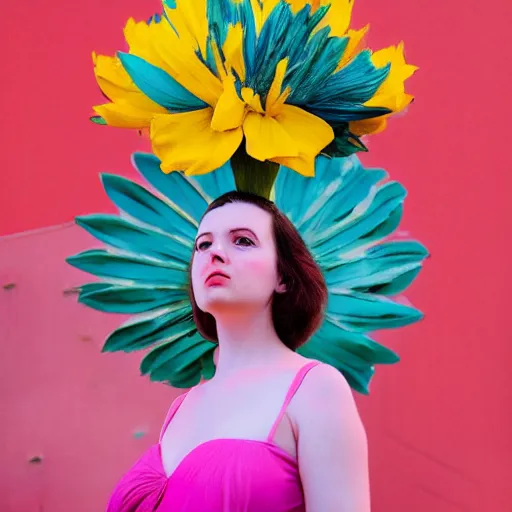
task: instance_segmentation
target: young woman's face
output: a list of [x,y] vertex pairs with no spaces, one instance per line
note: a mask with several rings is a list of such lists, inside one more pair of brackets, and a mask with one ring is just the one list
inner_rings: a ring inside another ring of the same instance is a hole
[[195,299],[198,306],[202,311],[214,314],[227,309],[235,311],[242,308],[263,309],[268,305],[274,291],[284,291],[277,272],[277,260],[271,214],[252,204],[239,202],[226,204],[209,212],[201,222],[196,240],[191,271],[192,285]]

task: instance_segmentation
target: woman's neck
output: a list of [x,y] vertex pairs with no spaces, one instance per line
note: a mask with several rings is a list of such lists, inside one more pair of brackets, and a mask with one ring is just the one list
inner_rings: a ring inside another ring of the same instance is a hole
[[232,314],[227,313],[216,315],[217,332],[219,343],[216,378],[221,379],[232,376],[240,371],[267,366],[271,362],[279,362],[290,356],[291,350],[283,344],[278,337],[273,325],[270,308],[259,312],[254,311],[241,313],[240,310]]

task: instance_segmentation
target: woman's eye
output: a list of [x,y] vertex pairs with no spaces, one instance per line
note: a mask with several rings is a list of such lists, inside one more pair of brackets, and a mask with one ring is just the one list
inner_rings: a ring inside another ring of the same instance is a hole
[[248,246],[254,245],[253,241],[251,240],[247,237],[237,237],[235,240],[235,245]]
[[196,251],[202,251],[207,249],[211,244],[211,242],[207,241],[202,241],[196,244]]

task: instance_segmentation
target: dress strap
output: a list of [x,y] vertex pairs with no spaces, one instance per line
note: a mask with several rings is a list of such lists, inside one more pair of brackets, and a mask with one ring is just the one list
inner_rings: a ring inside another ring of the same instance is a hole
[[172,403],[169,409],[159,436],[159,442],[161,442],[163,436],[168,426],[172,419],[184,400],[188,393],[189,392],[185,392],[177,397]]
[[299,388],[303,380],[309,371],[314,367],[321,363],[318,361],[311,361],[303,366],[298,372],[294,378],[286,395],[285,399],[278,416],[271,429],[266,442],[272,442],[277,428],[283,417],[290,402],[295,394]]

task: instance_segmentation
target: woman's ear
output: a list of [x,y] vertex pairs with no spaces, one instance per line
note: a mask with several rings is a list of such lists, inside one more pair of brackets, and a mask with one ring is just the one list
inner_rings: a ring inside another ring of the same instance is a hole
[[275,291],[275,292],[280,294],[285,293],[286,293],[287,289],[287,286],[283,279],[280,279],[279,283],[276,288]]

